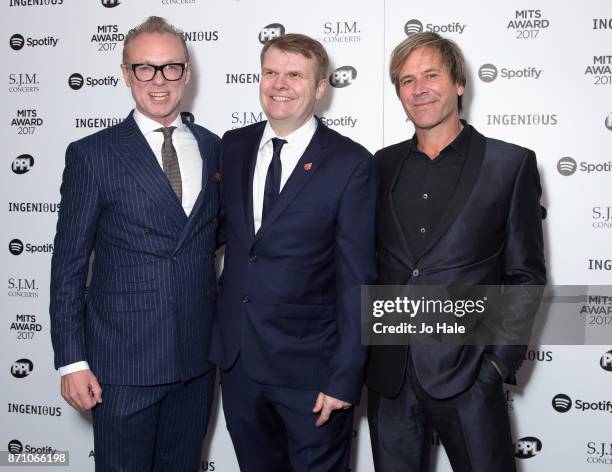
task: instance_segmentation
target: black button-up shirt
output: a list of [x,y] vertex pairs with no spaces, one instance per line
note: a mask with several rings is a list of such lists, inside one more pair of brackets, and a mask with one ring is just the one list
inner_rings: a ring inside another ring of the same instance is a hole
[[396,213],[413,256],[418,260],[427,248],[433,233],[440,221],[450,202],[459,180],[466,159],[472,133],[472,127],[464,123],[464,127],[455,140],[442,150],[438,156],[433,160],[418,149],[416,134],[412,137],[409,153],[405,157],[396,182],[392,192]]

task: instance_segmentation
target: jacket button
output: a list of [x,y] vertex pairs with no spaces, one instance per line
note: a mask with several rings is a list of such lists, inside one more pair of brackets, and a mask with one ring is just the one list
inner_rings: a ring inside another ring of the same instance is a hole
[[176,256],[170,256],[170,260],[173,262],[176,262],[177,260]]
[[412,272],[412,274],[414,277],[418,277],[420,275],[420,271],[418,269],[414,269]]
[[146,225],[143,229],[145,234],[146,232],[147,234],[151,232],[151,228],[147,226]]
[[249,301],[250,301],[248,296],[243,296],[242,299],[242,303],[249,303]]
[[176,300],[175,301],[175,297],[172,297],[172,296],[168,298],[168,301],[172,304],[174,304]]

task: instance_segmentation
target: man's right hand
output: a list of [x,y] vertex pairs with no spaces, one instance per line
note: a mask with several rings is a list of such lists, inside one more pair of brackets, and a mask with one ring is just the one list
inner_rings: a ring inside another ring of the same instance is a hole
[[74,408],[78,411],[82,411],[89,410],[102,401],[102,390],[95,376],[91,370],[87,369],[67,374],[61,377],[61,393],[64,399]]

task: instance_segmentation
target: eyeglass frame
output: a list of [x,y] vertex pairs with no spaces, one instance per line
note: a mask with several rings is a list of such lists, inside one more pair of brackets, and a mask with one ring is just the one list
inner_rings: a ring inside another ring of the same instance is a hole
[[[173,62],[160,65],[157,65],[145,63],[124,63],[125,67],[133,72],[135,78],[140,82],[149,82],[154,80],[158,72],[160,72],[163,78],[168,81],[174,82],[182,79],[185,72],[189,65],[189,62]],[[145,80],[140,79],[136,74],[135,69],[139,66],[146,66],[154,68],[154,73],[151,79]],[[176,79],[168,79],[164,72],[164,68],[168,66],[180,66],[182,70],[181,71],[181,75]]]

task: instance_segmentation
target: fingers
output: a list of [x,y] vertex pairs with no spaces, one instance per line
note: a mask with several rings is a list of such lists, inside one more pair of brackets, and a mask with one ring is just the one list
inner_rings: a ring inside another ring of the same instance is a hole
[[317,413],[320,412],[323,407],[325,395],[321,392],[320,391],[316,400],[315,405],[313,409],[313,413]]
[[74,408],[78,411],[84,411],[90,409],[98,403],[102,401],[101,396],[102,390],[91,370],[85,370],[72,373],[62,376],[61,381],[61,393],[64,399]]
[[92,378],[90,380],[89,390],[94,401],[94,405],[100,403],[102,403],[102,389],[98,382],[96,378],[92,374]]
[[325,402],[321,411],[321,413],[318,418],[315,424],[316,427],[320,427],[328,421],[331,414],[333,410],[332,406],[329,403]]
[[316,404],[313,410],[314,414],[315,413],[321,412],[315,424],[316,427],[320,427],[328,421],[331,415],[334,410],[343,409],[347,409],[351,407],[351,404],[324,394],[325,393],[320,392],[318,396]]

